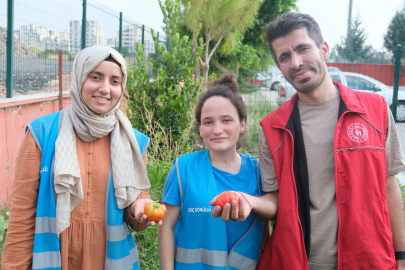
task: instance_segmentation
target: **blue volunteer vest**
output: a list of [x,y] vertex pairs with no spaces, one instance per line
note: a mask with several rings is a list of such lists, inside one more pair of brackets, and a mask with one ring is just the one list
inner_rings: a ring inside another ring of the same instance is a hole
[[[263,228],[263,220],[251,214],[248,218],[249,221],[253,221],[252,225],[244,235],[235,245],[228,254],[226,224],[219,218],[213,218],[211,215],[211,207],[209,203],[213,198],[219,194],[217,188],[209,155],[207,150],[181,156],[175,161],[181,200],[181,212],[175,230],[175,270],[181,270],[185,269],[202,270],[213,269],[217,270],[222,269],[245,269],[243,270],[255,269],[258,257]],[[252,167],[252,181],[257,181],[257,186],[253,195],[260,196],[257,161],[248,165]]]
[[[33,261],[32,265],[33,269],[51,270],[61,269],[60,243],[56,231],[56,200],[54,190],[52,175],[52,169],[55,150],[55,143],[58,133],[62,112],[57,112],[37,119],[28,126],[38,146],[42,153],[40,176],[40,182],[36,216]],[[124,209],[119,209],[117,205],[113,183],[111,164],[106,195],[106,209],[105,213],[106,227],[106,252],[105,269],[111,270],[122,269],[139,269],[138,253],[135,242],[124,220]],[[142,154],[146,151],[149,141],[148,137],[134,129],[135,134]]]

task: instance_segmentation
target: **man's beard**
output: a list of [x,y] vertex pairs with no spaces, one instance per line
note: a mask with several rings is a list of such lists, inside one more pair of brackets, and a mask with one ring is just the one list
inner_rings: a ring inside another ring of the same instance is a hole
[[[323,64],[320,61],[315,64],[317,65],[309,64],[304,64],[301,66],[296,70],[291,70],[289,74],[288,79],[286,78],[290,83],[298,92],[303,93],[309,93],[318,88],[321,84],[322,83],[325,76],[325,68]],[[293,79],[295,74],[299,72],[305,70],[309,70],[315,73],[317,76],[311,83],[306,85],[301,85],[307,83],[311,78],[310,76],[302,79],[300,80],[295,84]]]

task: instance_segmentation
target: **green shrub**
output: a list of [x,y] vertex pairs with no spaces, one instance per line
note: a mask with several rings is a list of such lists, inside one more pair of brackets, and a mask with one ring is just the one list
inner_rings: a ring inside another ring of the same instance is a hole
[[10,209],[8,204],[5,204],[0,210],[0,270],[1,268],[1,262],[3,249],[6,238],[7,229],[8,225],[9,213],[9,209]]
[[[143,48],[138,42],[136,46],[137,57],[135,66],[128,69],[128,80],[127,87],[128,95],[125,96],[129,107],[127,114],[133,126],[150,137],[150,145],[148,149],[148,158],[147,171],[151,186],[149,193],[154,201],[161,202],[165,180],[172,166],[173,160],[177,157],[194,151],[196,145],[193,130],[193,107],[202,89],[201,82],[194,83],[194,74],[195,63],[202,50],[202,42],[200,38],[200,44],[193,52],[193,44],[189,42],[188,35],[181,36],[178,31],[189,8],[181,10],[181,1],[165,0],[164,5],[158,0],[164,16],[165,32],[170,41],[165,44],[159,44],[151,29],[156,53],[148,59],[152,64],[153,80],[149,79]],[[148,227],[144,232],[131,232],[137,244],[140,264],[140,269],[160,269],[158,253],[157,233],[158,225]],[[170,48],[166,48],[167,43]]]
[[140,269],[156,269],[156,270],[160,269],[160,265],[158,253],[158,244],[157,235],[158,225],[148,227],[145,231],[140,232],[136,232],[131,229],[132,236],[134,237],[137,247],[140,265]]
[[181,1],[176,1],[166,0],[164,7],[159,0],[164,17],[165,33],[170,42],[165,42],[170,45],[170,50],[167,48],[165,43],[159,44],[152,28],[151,31],[154,43],[155,53],[154,57],[149,59],[152,64],[153,79],[151,80],[148,76],[144,50],[142,44],[136,43],[137,60],[134,68],[128,67],[128,81],[127,86],[128,94],[126,97],[129,108],[127,114],[134,127],[149,136],[151,135],[148,130],[145,120],[145,109],[151,113],[152,125],[157,122],[165,129],[171,132],[173,141],[178,141],[184,131],[189,126],[187,112],[193,107],[199,92],[201,91],[201,83],[194,83],[194,77],[195,63],[202,50],[202,38],[200,44],[194,52],[193,49],[193,44],[189,42],[190,38],[186,35],[180,37],[179,28],[183,20],[182,12],[187,12],[187,9],[181,12]]
[[[132,236],[134,237],[138,250],[140,266],[140,269],[160,269],[160,266],[158,254],[158,250],[157,233],[158,225],[148,227],[145,231],[140,232],[136,232],[131,229]],[[165,180],[172,166],[172,163],[151,159],[153,160],[148,161],[147,168],[148,176],[151,183],[151,187],[149,192],[153,200],[157,202],[161,203],[161,201]]]
[[151,184],[151,188],[149,191],[149,193],[154,201],[161,203],[162,194],[165,181],[169,173],[172,166],[172,162],[166,162],[158,160],[154,161],[156,162],[150,162],[147,164],[147,168],[149,180]]
[[[137,66],[135,70],[128,68],[128,81],[127,88],[128,92],[127,101],[130,110],[127,109],[127,113],[133,126],[149,136],[148,129],[145,125],[144,121],[145,117],[145,109],[153,113],[152,118],[152,123],[158,122],[168,130],[171,129],[174,140],[178,140],[184,130],[188,126],[186,113],[192,107],[201,88],[201,84],[194,84],[193,79],[193,74],[194,64],[187,66],[187,62],[192,63],[190,56],[184,56],[184,62],[182,63],[175,57],[182,58],[181,55],[172,57],[167,51],[164,44],[159,46],[158,52],[163,54],[167,65],[159,64],[160,60],[155,61],[151,59],[155,81],[150,84],[144,57],[143,46],[139,44],[136,45],[137,55]],[[181,41],[184,45],[188,40],[188,36]],[[176,61],[180,66],[171,63]],[[158,68],[159,74],[155,73]],[[180,83],[185,83],[181,87]]]
[[187,125],[176,141],[173,137],[173,133],[170,128],[167,129],[158,122],[153,119],[153,112],[148,111],[148,109],[144,109],[145,118],[143,119],[145,127],[147,128],[146,133],[149,134],[150,142],[148,150],[148,158],[154,162],[162,161],[171,163],[177,157],[181,155],[193,152],[196,145],[196,141],[192,140],[194,137],[193,129],[195,121],[193,115],[193,107],[189,106],[188,111],[183,112],[185,121]]
[[5,241],[5,237],[7,232],[8,222],[8,217],[9,213],[7,211],[6,216],[7,214],[7,219],[2,215],[0,215],[0,243],[3,243]]

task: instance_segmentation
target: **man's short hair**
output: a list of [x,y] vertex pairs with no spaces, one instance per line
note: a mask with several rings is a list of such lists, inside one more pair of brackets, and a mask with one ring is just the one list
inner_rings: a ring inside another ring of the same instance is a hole
[[306,28],[309,36],[314,40],[316,45],[320,47],[323,41],[323,38],[319,26],[315,20],[309,15],[296,12],[286,12],[277,18],[273,21],[267,24],[265,32],[264,38],[268,43],[269,48],[273,58],[277,65],[279,65],[272,43],[275,39],[286,36],[291,32],[298,29]]

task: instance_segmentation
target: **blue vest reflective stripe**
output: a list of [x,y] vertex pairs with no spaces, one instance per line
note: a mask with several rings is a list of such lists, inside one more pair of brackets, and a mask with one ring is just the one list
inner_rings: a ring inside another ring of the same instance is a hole
[[[179,218],[175,231],[175,270],[191,269],[195,270],[218,269],[255,269],[257,262],[263,227],[263,220],[253,215],[250,215],[247,222],[253,222],[251,227],[245,234],[235,245],[228,254],[227,247],[227,241],[226,224],[219,218],[212,218],[211,213],[212,207],[208,204],[218,193],[218,192],[208,151],[206,150],[182,156],[175,161],[179,184],[181,200],[181,210]],[[260,195],[259,181],[256,176],[252,174],[252,181],[256,178],[257,182],[256,192]],[[257,176],[256,164],[252,164],[253,170],[256,170]]]
[[[38,197],[35,230],[33,258],[33,269],[61,269],[60,243],[56,233],[56,202],[53,185],[52,170],[55,148],[55,143],[58,133],[62,112],[57,112],[37,119],[28,126],[38,146],[42,153],[41,164],[39,193]],[[106,247],[107,251],[105,263],[105,269],[139,269],[138,255],[135,242],[123,217],[124,209],[119,209],[116,202],[115,193],[113,184],[112,171],[110,166],[106,198]],[[142,155],[145,153],[149,143],[149,138],[135,129],[134,130]]]

